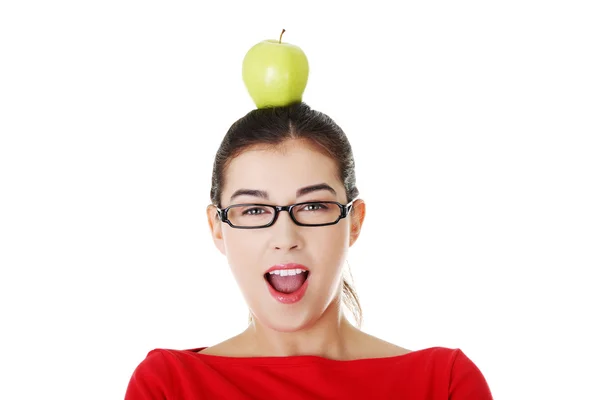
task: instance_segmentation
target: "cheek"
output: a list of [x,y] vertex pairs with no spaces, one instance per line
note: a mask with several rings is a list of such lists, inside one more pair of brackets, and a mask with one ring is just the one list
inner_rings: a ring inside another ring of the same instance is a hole
[[260,245],[257,241],[256,235],[249,234],[249,232],[241,230],[229,230],[223,231],[224,244],[226,251],[227,258],[230,266],[235,275],[246,274],[250,274],[253,266],[248,264],[250,263],[257,262],[260,249]]
[[319,263],[323,262],[327,264],[331,264],[335,265],[344,260],[348,248],[349,234],[346,226],[340,224],[329,227],[316,228],[320,230],[314,232],[316,233],[310,236],[310,242],[308,251],[316,258]]

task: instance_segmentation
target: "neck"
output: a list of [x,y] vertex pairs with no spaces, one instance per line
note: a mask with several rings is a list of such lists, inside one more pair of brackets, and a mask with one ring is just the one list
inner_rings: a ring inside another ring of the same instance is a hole
[[338,360],[349,359],[355,342],[358,337],[359,330],[351,324],[344,315],[340,299],[336,298],[319,319],[312,326],[293,332],[280,332],[272,329],[262,324],[254,318],[251,324],[242,334],[255,356],[280,356],[315,355]]

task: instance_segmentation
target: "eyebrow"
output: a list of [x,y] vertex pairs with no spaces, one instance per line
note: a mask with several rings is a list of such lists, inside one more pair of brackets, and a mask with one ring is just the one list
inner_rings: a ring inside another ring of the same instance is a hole
[[[329,185],[325,183],[318,184],[305,187],[298,189],[296,193],[296,197],[300,197],[314,192],[319,191],[325,190],[330,192],[335,195],[337,194],[335,190]],[[237,189],[233,194],[230,199],[232,202],[234,198],[245,195],[249,196],[258,197],[267,200],[269,199],[268,193],[266,191],[253,189]]]

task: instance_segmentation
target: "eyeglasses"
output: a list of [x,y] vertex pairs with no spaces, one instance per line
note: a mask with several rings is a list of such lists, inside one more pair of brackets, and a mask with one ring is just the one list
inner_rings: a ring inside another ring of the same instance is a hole
[[279,206],[263,204],[238,204],[229,206],[224,209],[217,208],[217,213],[221,221],[230,225],[231,227],[241,229],[252,229],[265,228],[273,225],[276,221],[280,212],[285,211],[289,212],[291,218],[296,225],[303,226],[325,226],[337,224],[342,219],[348,216],[355,199],[344,205],[334,201],[318,201],[298,203],[286,206]]

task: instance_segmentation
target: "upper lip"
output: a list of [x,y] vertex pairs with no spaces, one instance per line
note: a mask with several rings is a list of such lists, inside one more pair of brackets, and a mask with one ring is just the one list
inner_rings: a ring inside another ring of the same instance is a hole
[[275,270],[280,270],[297,269],[301,269],[306,271],[310,270],[305,266],[301,264],[297,263],[287,263],[285,264],[278,264],[273,266],[266,271],[265,274]]

